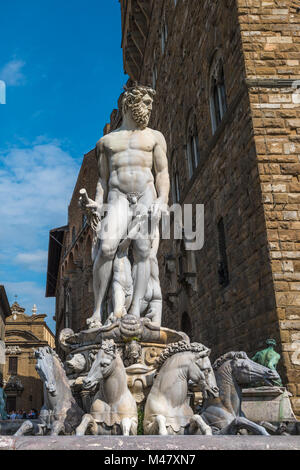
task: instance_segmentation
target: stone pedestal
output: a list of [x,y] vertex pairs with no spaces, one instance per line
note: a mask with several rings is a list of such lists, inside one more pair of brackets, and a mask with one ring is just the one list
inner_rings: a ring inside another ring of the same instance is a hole
[[139,319],[131,315],[127,315],[114,323],[109,323],[99,329],[87,330],[76,333],[69,329],[62,331],[60,335],[60,345],[68,355],[66,366],[67,374],[73,395],[77,398],[81,407],[88,413],[95,392],[84,391],[82,387],[82,381],[87,375],[103,340],[114,340],[126,369],[129,389],[138,405],[142,405],[145,401],[153,383],[157,368],[156,361],[167,345],[180,341],[189,341],[185,333],[157,326],[145,318]]
[[[279,436],[272,436],[268,437],[262,436],[132,436],[128,437],[120,436],[85,436],[81,437],[69,436],[61,436],[57,437],[46,436],[42,437],[0,437],[0,450],[90,450],[94,451],[98,450],[102,451],[102,457],[99,462],[103,464],[104,456],[114,457],[112,451],[131,451],[133,456],[136,451],[148,451],[165,450],[167,455],[171,456],[170,463],[178,463],[172,456],[180,456],[181,451],[188,451],[189,455],[197,455],[198,451],[206,450],[300,450],[300,440],[298,436],[291,436],[287,437]],[[138,463],[145,465],[145,460],[148,461],[146,453]],[[126,454],[127,458],[132,454]],[[201,464],[201,462],[196,460],[195,462]],[[119,456],[116,452],[115,457]]]
[[291,394],[283,387],[269,387],[265,386],[255,388],[243,389],[243,397],[242,410],[248,419],[255,422],[267,421],[272,423],[287,422],[294,422],[296,419],[291,406],[290,399]]

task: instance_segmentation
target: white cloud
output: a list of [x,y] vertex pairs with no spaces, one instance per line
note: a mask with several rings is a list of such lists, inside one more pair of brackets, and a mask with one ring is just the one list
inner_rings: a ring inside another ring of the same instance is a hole
[[[25,281],[23,282],[4,282],[4,287],[5,285],[6,292],[9,297],[13,297],[18,294],[17,302],[21,305],[25,307],[24,304],[33,299],[37,298],[44,297],[44,290],[34,282],[30,281]],[[29,307],[32,308],[33,304]],[[26,312],[27,314],[30,312]]]
[[52,318],[55,311],[55,304],[54,299],[45,299],[47,256],[49,229],[67,224],[68,207],[73,191],[79,169],[79,163],[66,152],[58,141],[47,141],[44,136],[39,136],[31,146],[23,144],[4,150],[0,150],[0,245],[1,253],[0,270],[1,283],[6,289],[11,304],[14,300],[14,296],[18,295],[18,301],[31,315],[31,308],[35,302],[40,313],[48,313],[47,323],[54,329],[54,322]]
[[4,81],[5,81],[6,85],[11,86],[18,86],[24,83],[25,77],[22,71],[25,65],[25,61],[13,59],[3,66],[3,67],[0,71],[0,79]]
[[[67,223],[67,210],[79,169],[78,163],[66,152],[59,146],[58,142],[36,144],[30,147],[15,147],[4,152],[0,150],[0,244],[2,253],[9,255],[19,262],[24,262],[31,266],[36,265],[44,255],[48,247],[48,234],[50,229]],[[34,263],[30,263],[35,258]]]
[[19,252],[15,258],[15,263],[23,265],[27,268],[34,271],[41,272],[45,271],[47,263],[47,258],[48,254],[47,251],[42,250],[38,250],[34,252],[20,253]]

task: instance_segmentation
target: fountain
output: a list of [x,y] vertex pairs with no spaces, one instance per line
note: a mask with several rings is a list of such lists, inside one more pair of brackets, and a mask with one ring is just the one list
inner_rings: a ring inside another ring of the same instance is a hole
[[[48,347],[36,350],[37,369],[44,384],[44,406],[37,421],[24,421],[15,436],[30,435],[72,435],[84,440],[86,436],[126,436],[130,439],[137,435],[184,436],[221,436],[246,432],[268,437],[270,432],[276,434],[279,428],[270,423],[265,425],[246,419],[242,411],[242,385],[259,383],[270,387],[274,381],[280,384],[280,378],[275,369],[253,361],[242,351],[226,353],[211,365],[209,348],[200,343],[192,343],[186,334],[162,326],[162,295],[159,278],[157,255],[160,240],[159,225],[162,214],[166,214],[170,187],[166,143],[162,134],[147,127],[151,112],[155,91],[147,87],[137,85],[124,91],[122,102],[122,127],[100,138],[96,148],[99,171],[99,179],[95,200],[90,199],[84,187],[80,192],[78,201],[93,231],[92,259],[93,267],[94,311],[84,330],[76,333],[70,329],[60,331],[59,342],[67,357],[63,365],[55,352]],[[201,409],[197,408],[196,396],[201,397]]]

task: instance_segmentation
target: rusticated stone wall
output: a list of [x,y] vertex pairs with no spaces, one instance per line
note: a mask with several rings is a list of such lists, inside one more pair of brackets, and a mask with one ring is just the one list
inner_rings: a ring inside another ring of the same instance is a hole
[[[164,324],[170,327],[184,329],[195,340],[203,341],[212,348],[213,358],[231,349],[242,349],[251,354],[263,346],[267,337],[274,337],[283,356],[278,369],[293,395],[294,409],[299,416],[300,377],[299,294],[299,159],[299,105],[293,93],[292,81],[300,78],[300,12],[295,1],[229,0],[190,1],[162,0],[155,2],[147,26],[147,40],[140,60],[134,59],[140,70],[139,82],[156,86],[157,95],[151,125],[167,137],[170,176],[177,170],[181,203],[205,204],[205,242],[202,250],[192,253],[185,251],[183,242],[163,241],[159,253],[160,269],[164,298]],[[227,103],[227,111],[213,134],[210,104],[212,70],[216,55],[223,62]],[[200,153],[199,165],[190,179],[187,160],[188,130],[191,113],[195,116]],[[220,281],[218,221],[223,218],[228,269],[229,285]],[[140,19],[133,0],[131,11],[126,10],[122,0],[123,30],[131,32]],[[125,50],[125,70],[130,73],[126,60],[131,51]]]
[[[171,175],[175,164],[179,171],[180,203],[205,204],[205,242],[202,250],[192,253],[184,251],[181,243],[165,241],[161,244],[160,257],[161,277],[165,301],[164,312],[164,323],[173,328],[184,328],[183,315],[189,314],[191,337],[212,347],[214,358],[231,349],[243,349],[252,354],[270,335],[280,339],[276,316],[274,290],[267,246],[266,230],[250,108],[237,10],[235,1],[203,2],[201,9],[197,1],[178,2],[175,9],[171,2],[161,2],[161,8],[155,7],[152,14],[152,22],[145,54],[141,83],[151,83],[152,55],[157,57],[158,77],[156,86],[157,94],[151,125],[163,132],[167,140]],[[210,110],[210,67],[217,53],[223,62],[227,100],[227,112],[213,135]],[[190,113],[195,115],[199,138],[200,162],[191,179],[189,177],[187,159],[187,129]],[[224,287],[219,282],[218,222],[221,217],[224,221],[229,277],[229,284]],[[162,18],[166,19],[168,26],[168,37],[164,56],[161,52],[160,32]],[[175,259],[175,271],[168,273],[172,255]],[[179,276],[181,255],[183,266],[183,276]]]
[[300,216],[300,186],[299,182],[300,168],[300,95],[294,82],[300,79],[300,15],[299,2],[285,0],[268,2],[248,0],[238,1],[242,37],[254,130],[259,174],[261,185],[268,240],[268,248],[271,260],[276,305],[276,309],[288,386],[293,395],[292,399],[296,413],[300,415]]

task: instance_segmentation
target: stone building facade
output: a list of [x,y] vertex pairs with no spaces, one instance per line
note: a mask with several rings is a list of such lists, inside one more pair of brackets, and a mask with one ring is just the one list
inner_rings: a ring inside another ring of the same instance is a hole
[[3,376],[5,360],[5,326],[7,317],[11,316],[11,311],[4,286],[0,284],[0,342],[1,340],[0,349],[0,387],[3,380]]
[[25,315],[25,309],[20,307],[16,301],[11,307],[11,315],[7,318],[5,332],[6,360],[4,371],[4,380],[5,392],[7,396],[7,411],[20,410],[28,411],[33,408],[40,410],[43,404],[43,384],[38,374],[35,369],[36,362],[33,349],[49,345],[53,349],[55,345],[54,336],[45,321],[46,314],[36,314],[34,307],[32,316]]
[[164,297],[164,325],[181,329],[213,348],[213,358],[229,350],[245,350],[251,355],[264,344],[265,338],[274,337],[283,356],[279,370],[293,396],[294,411],[300,416],[300,205],[299,163],[300,151],[300,95],[297,90],[300,73],[300,11],[298,2],[283,0],[266,1],[258,0],[163,0],[153,1],[121,0],[124,66],[132,80],[153,86],[157,94],[150,125],[166,136],[172,185],[171,202],[203,204],[205,209],[204,223],[205,243],[200,251],[188,251],[183,240],[163,240],[160,249],[160,272]]
[[[172,185],[170,204],[204,204],[204,244],[202,250],[190,251],[185,240],[162,240],[159,252],[160,275],[164,299],[163,324],[171,328],[183,330],[195,341],[200,341],[212,348],[212,360],[228,350],[245,350],[251,356],[271,337],[275,338],[283,358],[278,367],[285,384],[293,394],[292,401],[295,413],[300,416],[300,186],[299,180],[300,158],[300,95],[297,88],[300,77],[300,11],[295,1],[281,0],[120,0],[122,20],[122,43],[125,71],[132,81],[154,87],[157,93],[150,125],[165,135],[168,147],[169,169]],[[57,336],[62,328],[68,326],[77,331],[85,325],[86,318],[91,315],[93,302],[91,284],[90,229],[82,224],[82,215],[78,209],[78,195],[80,187],[86,187],[92,198],[95,194],[97,178],[97,165],[94,150],[85,156],[69,208],[68,226],[50,232],[47,295],[56,296]],[[120,122],[120,114],[115,110],[111,117],[111,130]]]

